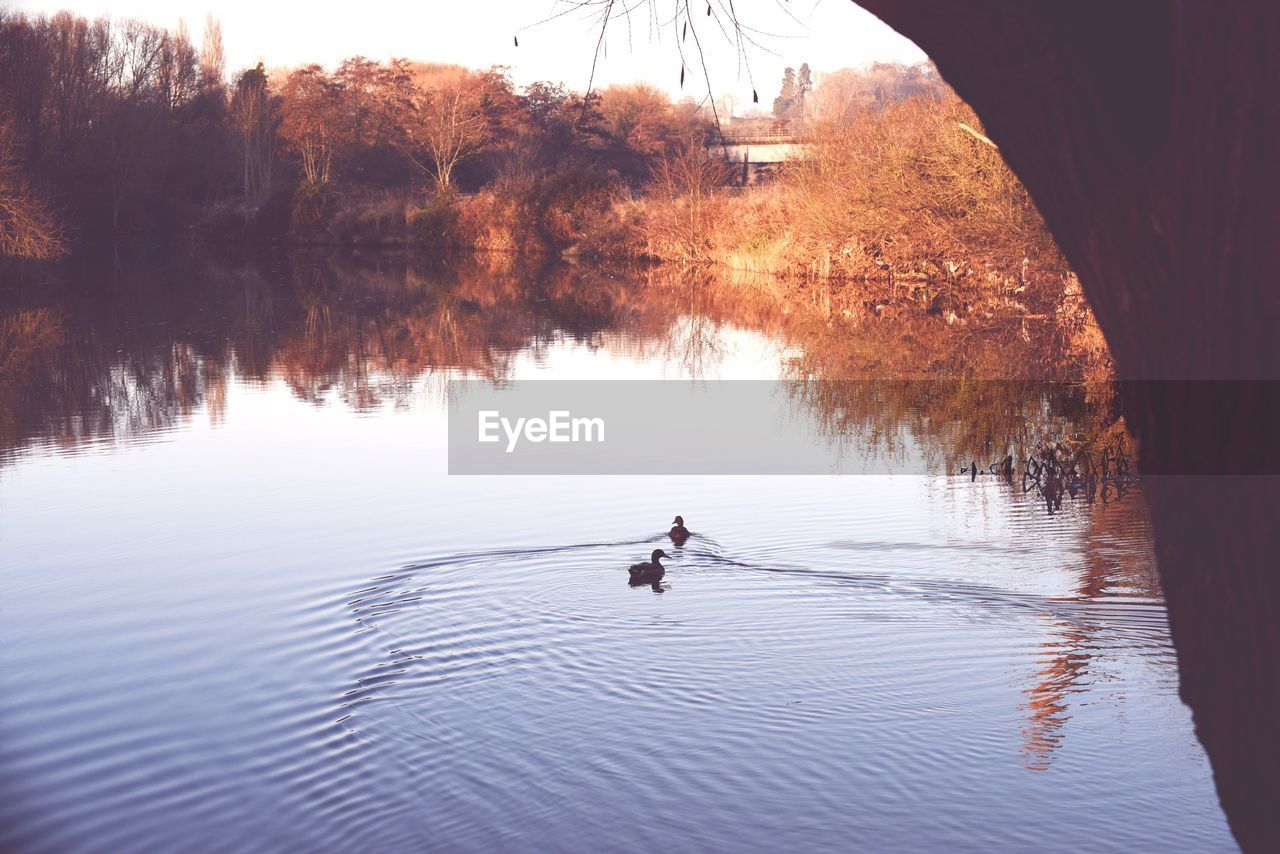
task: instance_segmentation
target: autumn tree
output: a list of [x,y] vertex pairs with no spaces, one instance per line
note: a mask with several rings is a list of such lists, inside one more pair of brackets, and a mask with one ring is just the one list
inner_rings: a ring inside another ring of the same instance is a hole
[[357,56],[343,61],[333,74],[333,79],[340,89],[340,110],[351,130],[351,144],[343,171],[352,179],[375,184],[399,184],[407,181],[409,167],[395,145],[401,111],[398,105],[404,96],[412,74],[407,61],[398,59],[383,63]]
[[281,89],[281,115],[279,134],[286,147],[299,158],[306,181],[314,185],[327,184],[332,178],[334,161],[345,153],[352,143],[352,127],[343,112],[344,100],[342,85],[329,77],[319,65],[311,64],[289,73]]
[[709,125],[690,101],[674,106],[665,93],[644,83],[609,87],[600,93],[598,105],[600,127],[609,144],[609,163],[634,184],[641,184],[650,177],[653,166],[659,158],[674,153],[694,137],[706,138]]
[[393,139],[397,114],[395,101],[403,91],[410,74],[405,60],[395,60],[385,64],[357,56],[343,61],[333,75],[333,81],[339,90],[342,111],[351,126],[353,142],[372,147],[388,144]]
[[517,106],[505,116],[502,125],[504,132],[495,152],[499,179],[518,183],[539,176],[558,175],[565,182],[571,174],[597,186],[614,183],[620,174],[636,172],[627,166],[633,153],[611,133],[601,108],[602,98],[599,92],[582,95],[569,92],[560,84],[538,82],[526,86],[517,100]]
[[662,154],[674,146],[681,136],[670,100],[665,93],[648,84],[632,84],[608,87],[600,93],[599,109],[605,130],[615,142],[639,154],[647,156]]
[[519,99],[519,109],[513,114],[515,119],[510,130],[512,140],[502,165],[505,174],[528,174],[541,168],[551,168],[572,152],[576,135],[576,121],[582,116],[571,111],[569,94],[562,85],[540,82],[536,82],[525,87]]
[[506,76],[496,71],[477,73],[461,67],[418,67],[406,85],[397,106],[399,114],[397,144],[406,157],[418,170],[434,179],[438,192],[452,190],[454,173],[458,166],[489,148],[499,136],[498,110],[514,99]]

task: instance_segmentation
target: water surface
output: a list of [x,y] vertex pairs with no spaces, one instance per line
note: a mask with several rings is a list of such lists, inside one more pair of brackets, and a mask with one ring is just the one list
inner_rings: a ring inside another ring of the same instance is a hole
[[[451,477],[446,474],[444,390],[448,378],[805,378],[854,374],[848,349],[833,355],[829,328],[763,296],[736,299],[702,281],[666,283],[587,272],[417,271],[382,260],[349,270],[298,261],[69,272],[63,283],[9,293],[9,310],[47,308],[60,333],[28,348],[23,378],[0,382],[0,780],[0,842],[6,850],[806,850],[1234,850],[1178,685],[1140,489],[1107,506],[1070,503],[1059,513],[998,478],[957,476],[957,462],[1042,435],[1094,429],[1092,409],[1012,382],[985,403],[888,394],[870,411],[851,412],[816,392],[809,398],[852,453],[909,435],[933,464],[928,476],[780,477]],[[625,568],[660,546],[673,553],[663,591],[627,587]],[[867,326],[850,349],[896,340],[909,350],[922,331]],[[661,533],[679,512],[696,534],[676,549]]]

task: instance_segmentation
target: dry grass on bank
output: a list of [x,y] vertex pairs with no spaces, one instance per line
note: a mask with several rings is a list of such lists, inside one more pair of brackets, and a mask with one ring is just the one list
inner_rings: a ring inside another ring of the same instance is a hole
[[632,192],[613,172],[584,168],[548,173],[507,173],[474,195],[302,187],[287,201],[265,204],[257,215],[277,230],[281,242],[367,246],[399,246],[424,254],[461,249],[517,254],[567,255],[664,264],[678,268],[717,267],[776,277],[794,298],[808,300],[832,316],[869,309],[876,315],[922,312],[978,331],[1015,323],[1021,336],[1040,337],[1048,330],[1077,362],[1081,377],[1108,376],[1111,366],[1103,338],[1074,277],[1027,193],[964,102],[950,93],[907,98],[862,111],[839,122],[813,123],[807,131],[806,158],[784,165],[773,182],[744,188],[730,187],[730,168],[717,152],[695,142],[673,148],[653,162],[647,185]]
[[877,314],[923,311],[978,330],[1016,322],[1023,336],[1039,336],[1046,329],[1061,341],[1083,377],[1093,379],[1110,375],[1110,359],[1102,335],[1075,278],[1028,194],[984,133],[973,111],[955,95],[910,98],[859,114],[852,122],[819,124],[809,128],[805,159],[784,165],[775,182],[743,189],[724,187],[719,159],[701,149],[683,151],[663,161],[645,196],[618,203],[584,241],[595,254],[656,259],[685,266],[712,265],[782,278],[833,314],[870,308]]
[[912,98],[864,113],[850,123],[813,125],[808,132],[805,158],[782,166],[776,182],[743,190],[723,187],[723,162],[699,148],[665,158],[645,196],[616,216],[634,225],[636,247],[664,260],[691,263],[721,263],[762,272],[848,279],[920,277],[954,279],[981,273],[1020,273],[1025,264],[1061,274],[1067,267],[1027,193],[1000,156],[998,150],[981,136],[981,127],[971,110],[958,97]]

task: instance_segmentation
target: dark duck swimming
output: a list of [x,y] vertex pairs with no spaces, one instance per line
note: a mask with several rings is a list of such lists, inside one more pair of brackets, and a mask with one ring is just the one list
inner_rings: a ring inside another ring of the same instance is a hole
[[630,580],[631,585],[655,584],[663,578],[666,569],[660,564],[660,558],[670,558],[662,549],[657,549],[652,552],[650,561],[633,565],[629,568]]
[[685,527],[683,517],[677,515],[673,521],[673,526],[667,534],[673,541],[682,542],[690,536],[691,532]]

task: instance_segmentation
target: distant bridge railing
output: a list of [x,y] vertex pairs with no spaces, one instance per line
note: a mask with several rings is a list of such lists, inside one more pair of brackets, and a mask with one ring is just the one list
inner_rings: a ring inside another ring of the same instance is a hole
[[753,145],[776,144],[791,144],[798,141],[798,135],[792,131],[786,130],[781,131],[775,130],[761,129],[759,130],[721,131],[721,139],[725,145]]

